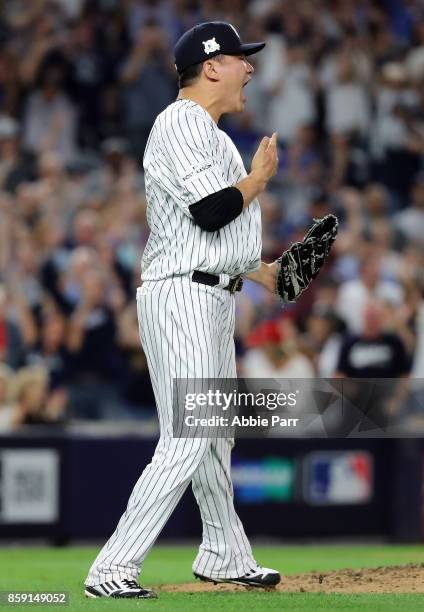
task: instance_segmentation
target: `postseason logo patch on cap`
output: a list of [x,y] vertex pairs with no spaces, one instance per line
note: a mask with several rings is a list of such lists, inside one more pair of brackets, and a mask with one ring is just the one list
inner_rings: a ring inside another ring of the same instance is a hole
[[201,42],[204,46],[204,52],[207,54],[220,50],[220,44],[216,42],[215,37],[212,38],[206,41]]

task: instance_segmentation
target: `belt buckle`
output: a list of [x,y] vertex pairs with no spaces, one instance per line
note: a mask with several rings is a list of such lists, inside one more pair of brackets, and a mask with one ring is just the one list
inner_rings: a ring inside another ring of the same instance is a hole
[[241,291],[243,285],[243,281],[241,277],[241,275],[229,280],[228,288],[230,294],[234,294],[237,291]]

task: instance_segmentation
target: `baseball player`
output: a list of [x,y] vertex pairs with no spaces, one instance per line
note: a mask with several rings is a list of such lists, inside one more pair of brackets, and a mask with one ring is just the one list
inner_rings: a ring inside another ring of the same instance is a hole
[[[279,261],[269,264],[261,262],[261,215],[257,197],[275,173],[278,164],[276,134],[263,138],[255,154],[248,175],[233,141],[217,125],[222,114],[242,111],[245,104],[243,89],[255,72],[246,57],[263,49],[266,43],[243,44],[233,26],[222,21],[198,24],[182,36],[175,47],[175,63],[180,82],[179,97],[158,116],[151,131],[144,155],[145,186],[148,204],[147,217],[151,232],[142,259],[142,286],[136,291],[140,335],[154,389],[160,424],[160,438],[151,462],[144,470],[136,484],[118,526],[93,563],[85,583],[85,594],[89,597],[116,597],[151,598],[157,596],[137,582],[142,563],[190,482],[200,510],[203,526],[203,538],[192,567],[195,576],[203,580],[266,587],[280,583],[279,571],[258,566],[234,506],[230,469],[231,439],[173,438],[173,378],[236,378],[234,346],[234,293],[242,288],[241,276],[254,280],[275,292],[281,265]],[[301,276],[297,273],[286,296],[296,297],[303,288]],[[285,270],[292,270],[295,257],[289,253]],[[304,258],[304,251],[298,249],[294,255]],[[279,280],[285,287],[288,272]]]

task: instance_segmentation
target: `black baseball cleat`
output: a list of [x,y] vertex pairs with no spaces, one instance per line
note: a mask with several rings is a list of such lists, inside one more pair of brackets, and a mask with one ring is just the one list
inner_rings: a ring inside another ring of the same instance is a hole
[[151,598],[158,598],[155,592],[149,589],[147,589],[138,584],[137,580],[122,579],[124,580],[113,580],[94,586],[85,586],[85,596],[88,598],[98,598],[102,597],[121,598],[148,599]]
[[200,575],[194,572],[194,576],[202,581],[213,582],[214,584],[223,583],[229,583],[254,587],[267,588],[276,586],[281,580],[280,573],[272,569],[257,566],[256,568],[249,571],[243,576],[235,578],[212,578]]

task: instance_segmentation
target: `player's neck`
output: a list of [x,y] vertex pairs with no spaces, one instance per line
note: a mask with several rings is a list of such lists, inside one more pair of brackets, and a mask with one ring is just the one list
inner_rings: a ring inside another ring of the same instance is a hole
[[204,108],[210,115],[217,124],[222,114],[221,105],[218,100],[214,100],[210,95],[206,93],[200,92],[191,87],[187,87],[179,90],[179,95],[178,93],[177,99],[187,99],[192,101],[198,104]]

